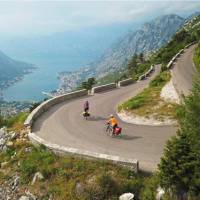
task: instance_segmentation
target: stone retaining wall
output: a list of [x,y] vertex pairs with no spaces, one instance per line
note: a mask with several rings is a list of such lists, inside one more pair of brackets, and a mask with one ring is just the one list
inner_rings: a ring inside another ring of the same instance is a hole
[[126,79],[118,82],[118,87],[121,87],[129,85],[134,83],[134,80],[131,78],[127,79]]
[[91,91],[91,94],[98,93],[106,91],[113,89],[116,89],[117,88],[117,84],[115,83],[112,83],[108,84],[99,86],[93,87]]
[[154,70],[154,65],[151,65],[150,69],[144,74],[143,74],[138,78],[138,82],[139,81],[146,79]]
[[180,56],[184,51],[184,50],[189,48],[191,46],[195,44],[197,42],[193,42],[184,47],[184,49],[182,49],[168,62],[167,67],[169,70],[171,68],[178,57],[180,57]]

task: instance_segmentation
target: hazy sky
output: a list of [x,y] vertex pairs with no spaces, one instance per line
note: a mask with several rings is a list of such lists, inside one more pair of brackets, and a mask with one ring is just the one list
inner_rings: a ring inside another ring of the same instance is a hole
[[192,1],[152,1],[148,0],[144,1],[80,1],[35,1],[19,1],[21,0],[11,1],[0,1],[0,19],[1,35],[37,35],[50,34],[54,32],[59,32],[67,30],[81,29],[87,27],[103,25],[107,25],[115,23],[125,23],[148,19],[157,16],[164,14],[175,13],[183,16],[188,15],[196,11],[200,11],[200,0]]

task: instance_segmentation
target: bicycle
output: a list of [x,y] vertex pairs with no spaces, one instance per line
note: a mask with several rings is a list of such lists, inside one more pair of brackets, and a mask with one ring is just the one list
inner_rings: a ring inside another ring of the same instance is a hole
[[105,124],[107,125],[106,130],[107,133],[111,136],[119,136],[117,135],[121,136],[121,131],[122,129],[121,128],[117,126],[113,132],[113,127],[109,124]]
[[85,120],[89,119],[87,118],[90,117],[90,113],[88,112],[83,112],[83,116]]

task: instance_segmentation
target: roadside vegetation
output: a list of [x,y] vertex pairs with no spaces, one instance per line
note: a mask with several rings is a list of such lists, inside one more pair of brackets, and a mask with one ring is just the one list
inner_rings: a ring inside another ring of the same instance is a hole
[[17,115],[5,118],[1,116],[0,117],[0,128],[4,126],[5,126],[11,130],[21,130],[23,127],[23,123],[27,117],[29,113],[22,112],[18,114]]
[[90,77],[92,78],[88,78],[88,80],[81,83],[81,86],[77,89],[84,89],[91,90],[92,88],[96,83],[96,81],[94,77]]
[[145,89],[140,93],[122,104],[118,106],[118,111],[120,112],[124,111],[129,113],[130,114],[136,115],[148,118],[151,117],[158,120],[163,121],[166,117],[170,119],[174,119],[176,115],[175,108],[176,108],[176,104],[170,103],[168,103],[161,99],[160,94],[161,91],[163,86],[170,80],[171,76],[170,77],[170,72],[166,71],[165,71],[156,76],[155,79],[150,82],[149,87]]
[[[99,161],[83,159],[71,156],[67,156],[61,157],[48,150],[43,146],[34,146],[27,140],[21,139],[12,140],[13,145],[7,147],[6,151],[0,152],[0,162],[1,166],[0,171],[0,184],[2,188],[5,184],[17,176],[19,177],[19,186],[15,193],[15,198],[24,195],[24,191],[28,191],[39,199],[44,200],[49,199],[64,200],[68,199],[75,200],[109,200],[117,200],[120,195],[125,192],[131,192],[135,194],[135,200],[147,200],[151,197],[154,198],[158,180],[155,176],[147,174],[141,173],[136,174],[128,168],[104,161]],[[38,179],[37,178],[33,184],[33,179],[36,173],[41,173],[42,178]]]
[[194,57],[193,56],[194,62],[196,67],[200,74],[200,43],[198,43],[198,45],[196,49],[195,48],[195,52]]
[[172,191],[167,194],[170,198],[176,200],[183,199],[200,200],[200,136],[200,98],[200,76],[195,82],[190,96],[186,97],[183,105],[179,107],[178,112],[178,118],[180,127],[177,133],[178,134],[168,141],[164,151],[164,154],[161,160],[159,167],[159,174],[161,186],[167,191]]
[[[167,199],[172,199],[176,200],[183,199],[200,200],[200,135],[200,94],[200,73],[198,73],[194,82],[192,91],[189,96],[184,98],[184,103],[177,108],[177,117],[179,124],[179,129],[176,136],[172,137],[167,143],[162,157],[159,166],[159,171],[158,173],[160,185],[167,191],[165,195]],[[199,70],[200,62],[200,47],[198,43],[194,56],[194,62],[197,69]],[[189,23],[186,25],[193,29],[193,30],[199,27],[200,16],[195,18],[194,23]]]

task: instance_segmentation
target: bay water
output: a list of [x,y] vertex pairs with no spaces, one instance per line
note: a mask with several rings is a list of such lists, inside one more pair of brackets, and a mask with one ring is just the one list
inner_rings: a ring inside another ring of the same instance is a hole
[[59,72],[66,71],[72,71],[76,70],[81,67],[86,63],[79,61],[81,62],[73,62],[73,60],[64,63],[66,64],[56,66],[55,62],[54,64],[47,63],[49,64],[44,64],[37,66],[37,70],[36,68],[32,73],[25,75],[23,79],[3,91],[3,94],[4,100],[9,101],[40,101],[44,99],[46,96],[41,92],[49,92],[58,88],[59,84],[58,76]]

